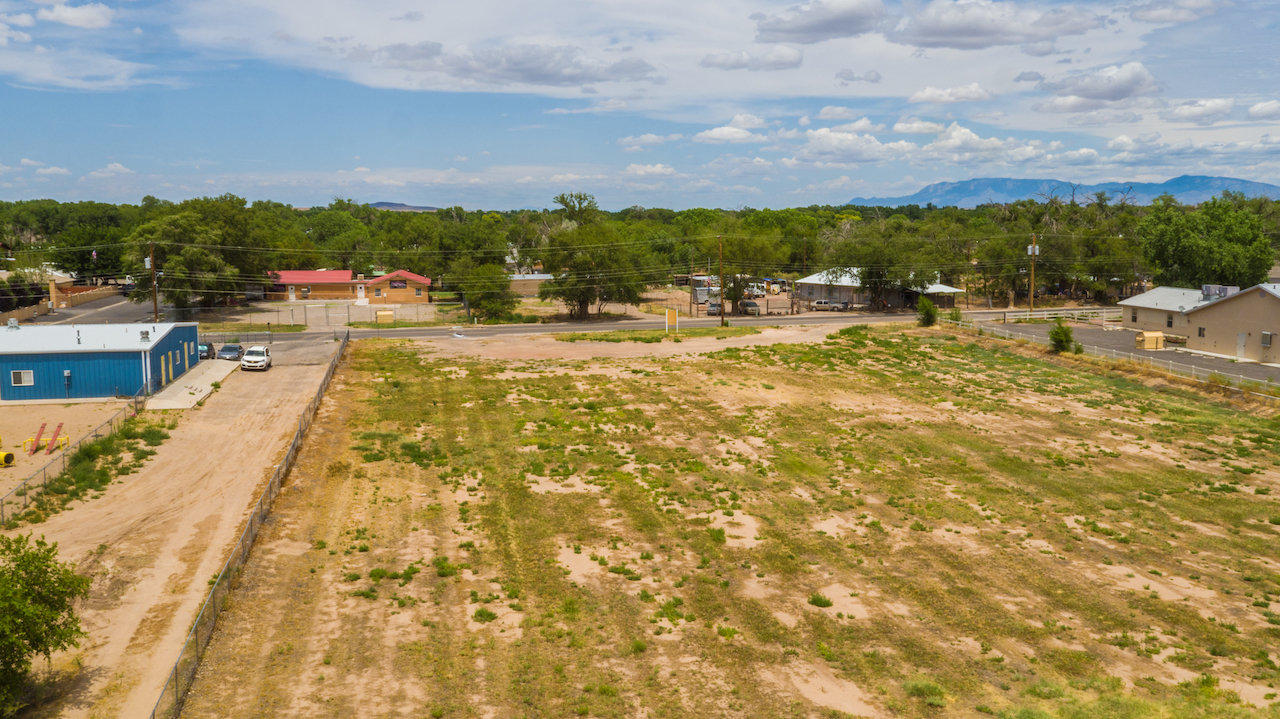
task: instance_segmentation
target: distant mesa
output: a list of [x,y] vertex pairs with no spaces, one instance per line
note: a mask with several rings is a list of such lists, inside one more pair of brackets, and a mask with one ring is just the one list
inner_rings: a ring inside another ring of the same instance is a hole
[[439,207],[429,206],[418,206],[401,203],[391,202],[374,202],[369,205],[375,209],[398,212],[431,212],[439,210]]
[[978,178],[963,181],[933,183],[913,194],[895,197],[854,198],[848,201],[850,205],[894,207],[912,205],[956,206],[962,208],[972,208],[982,204],[1014,202],[1027,199],[1043,201],[1052,195],[1069,202],[1074,191],[1076,200],[1082,204],[1092,202],[1096,192],[1106,192],[1113,204],[1125,196],[1130,204],[1150,204],[1155,198],[1165,194],[1173,195],[1179,202],[1192,204],[1202,202],[1228,191],[1241,193],[1250,198],[1261,197],[1280,199],[1280,186],[1230,177],[1184,175],[1159,183],[1127,182],[1110,182],[1095,184],[1079,184],[1053,179]]

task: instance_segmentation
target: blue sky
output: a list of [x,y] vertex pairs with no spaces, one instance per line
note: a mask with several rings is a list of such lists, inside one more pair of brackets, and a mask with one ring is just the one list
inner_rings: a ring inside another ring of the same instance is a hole
[[1137,0],[1133,2],[1002,2],[998,0],[813,0],[809,2],[628,0],[558,3],[313,0],[0,0],[0,197],[135,201],[148,194],[170,199],[227,192],[309,206],[338,197],[479,208],[543,207],[561,190],[593,192],[604,206],[793,206],[910,192],[929,182],[981,176],[1050,177],[1072,181],[1159,180],[1181,174],[1222,174],[1280,183],[1280,3],[1239,0]]

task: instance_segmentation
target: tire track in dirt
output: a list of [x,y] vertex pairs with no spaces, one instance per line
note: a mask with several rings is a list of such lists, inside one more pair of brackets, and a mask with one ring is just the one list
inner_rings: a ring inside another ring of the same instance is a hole
[[143,469],[116,482],[98,499],[76,504],[38,526],[26,528],[59,543],[61,556],[94,572],[94,586],[81,618],[88,635],[77,655],[84,666],[69,683],[69,692],[35,711],[32,716],[146,716],[151,709],[209,588],[207,581],[219,571],[269,473],[282,454],[302,411],[318,386],[325,366],[276,366],[269,374],[232,374],[202,408],[187,413]]

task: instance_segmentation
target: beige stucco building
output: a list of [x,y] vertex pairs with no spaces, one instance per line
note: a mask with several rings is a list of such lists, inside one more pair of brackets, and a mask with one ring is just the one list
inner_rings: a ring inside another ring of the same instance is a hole
[[1185,314],[1186,324],[1190,331],[1186,333],[1188,349],[1235,357],[1247,360],[1269,363],[1280,363],[1280,348],[1277,341],[1280,330],[1280,284],[1271,283],[1257,285],[1237,293],[1202,304]]
[[1142,331],[1160,331],[1170,334],[1186,336],[1190,325],[1185,313],[1213,300],[1216,296],[1199,289],[1192,289],[1162,286],[1124,300],[1118,303],[1123,310],[1122,317],[1122,327]]

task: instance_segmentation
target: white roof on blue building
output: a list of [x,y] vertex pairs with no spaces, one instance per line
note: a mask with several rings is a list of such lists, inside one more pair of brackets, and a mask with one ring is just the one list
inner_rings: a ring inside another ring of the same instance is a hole
[[16,328],[0,325],[0,354],[31,354],[106,351],[146,351],[152,348],[176,326],[195,326],[194,323],[137,323],[125,324],[20,325]]

